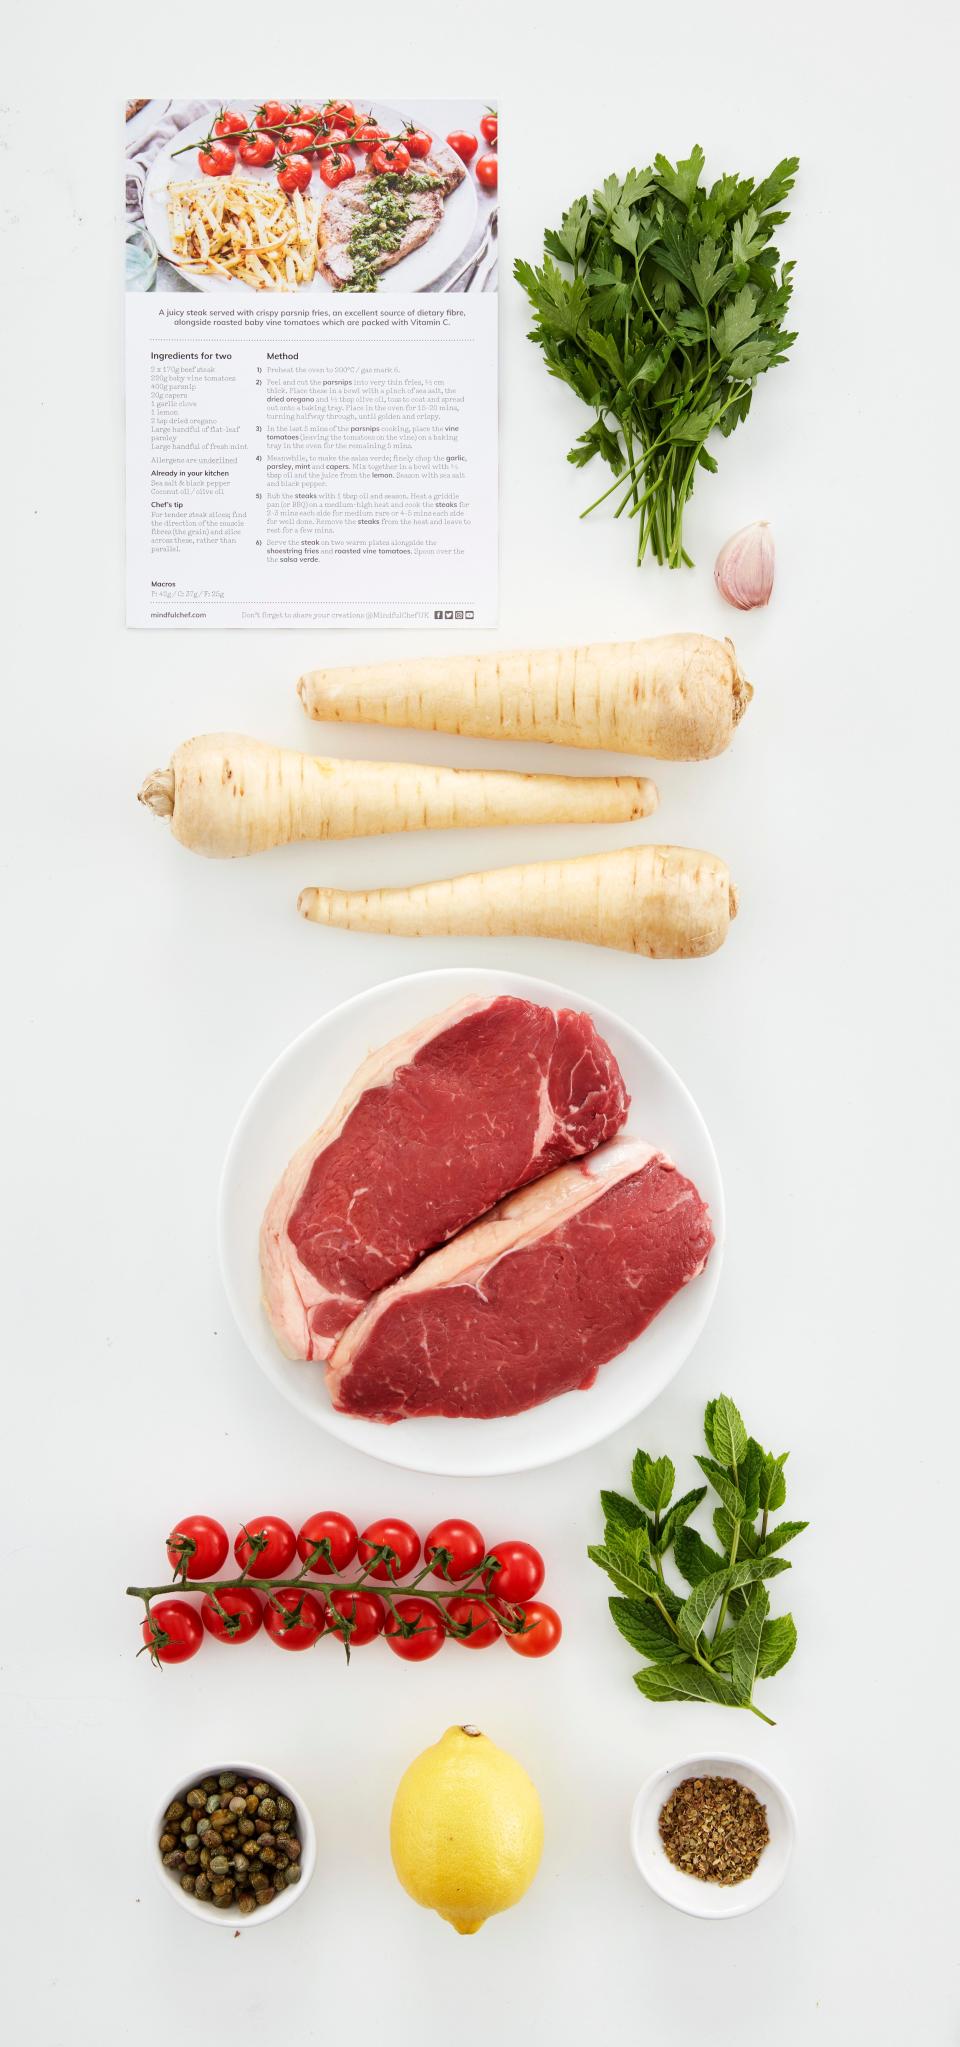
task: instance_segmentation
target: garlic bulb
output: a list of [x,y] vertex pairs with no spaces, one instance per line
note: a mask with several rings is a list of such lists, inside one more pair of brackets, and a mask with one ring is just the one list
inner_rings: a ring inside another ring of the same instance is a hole
[[767,521],[758,521],[738,531],[721,548],[715,563],[715,582],[720,593],[728,603],[742,611],[767,605],[773,588],[775,559],[772,533]]

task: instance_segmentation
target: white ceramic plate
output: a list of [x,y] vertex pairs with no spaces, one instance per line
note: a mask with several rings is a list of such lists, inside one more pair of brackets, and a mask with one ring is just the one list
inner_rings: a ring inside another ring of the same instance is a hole
[[[261,1080],[242,1113],[227,1154],[220,1191],[220,1255],[226,1291],[241,1334],[269,1379],[304,1415],[350,1445],[404,1468],[455,1476],[504,1474],[545,1465],[597,1443],[640,1414],[673,1378],[690,1353],[706,1322],[717,1289],[723,1252],[724,1202],[718,1162],[703,1118],[683,1083],[655,1048],[625,1020],[584,998],[582,993],[525,975],[453,968],[412,975],[376,986],[329,1012],[289,1045]],[[337,1413],[329,1402],[322,1364],[288,1361],[278,1349],[261,1305],[258,1242],[261,1218],[272,1190],[293,1153],[320,1123],[366,1053],[465,996],[475,992],[513,994],[542,1004],[588,1011],[619,1061],[632,1102],[629,1128],[666,1151],[694,1182],[709,1205],[716,1241],[705,1272],[680,1292],[633,1345],[601,1368],[593,1388],[573,1391],[517,1416],[485,1421],[430,1418],[385,1425]]]
[[[422,246],[380,275],[378,294],[413,293],[427,290],[467,248],[476,223],[478,207],[475,182],[468,168],[467,176],[445,201],[443,219],[435,234]],[[167,187],[171,179],[201,178],[194,152],[174,157],[173,152],[201,142],[209,131],[210,118],[204,117],[180,130],[151,163],[143,194],[143,216],[162,256],[178,268],[171,241],[167,209]],[[289,293],[260,293],[245,283],[182,270],[183,279],[197,290],[236,300],[262,298],[281,303],[291,303],[300,296],[333,296],[333,287],[318,275],[309,284]],[[397,134],[407,118],[396,109],[375,101],[371,108],[375,122]],[[274,185],[276,166],[260,169],[243,166],[238,160],[235,174]],[[308,197],[318,198],[327,194],[316,166]],[[252,101],[230,102],[252,122],[257,103]],[[363,98],[355,103],[367,113],[369,103]]]
[[[745,1914],[764,1903],[778,1891],[786,1874],[796,1838],[796,1818],[792,1802],[780,1782],[752,1759],[726,1753],[692,1756],[672,1767],[653,1772],[636,1797],[631,1820],[631,1847],[637,1866],[649,1885],[665,1902],[693,1917],[727,1919]],[[765,1807],[770,1838],[751,1877],[738,1884],[727,1886],[704,1882],[677,1869],[668,1859],[659,1835],[659,1814],[668,1797],[684,1779],[709,1776],[733,1777],[745,1784]]]

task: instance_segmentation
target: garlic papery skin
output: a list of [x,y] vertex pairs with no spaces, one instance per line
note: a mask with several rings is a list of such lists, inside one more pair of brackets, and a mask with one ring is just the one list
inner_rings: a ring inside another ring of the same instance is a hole
[[775,552],[771,528],[766,521],[757,521],[734,534],[722,547],[716,559],[714,574],[717,587],[722,597],[731,605],[744,611],[763,606],[769,602],[774,582]]

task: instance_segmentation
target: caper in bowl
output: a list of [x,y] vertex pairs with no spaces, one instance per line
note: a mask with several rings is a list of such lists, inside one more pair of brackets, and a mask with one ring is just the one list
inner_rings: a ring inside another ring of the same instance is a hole
[[312,1875],[316,1857],[315,1833],[308,1809],[291,1784],[275,1772],[247,1763],[230,1763],[202,1769],[183,1781],[164,1803],[153,1824],[151,1849],[161,1880],[177,1901],[196,1916],[233,1927],[258,1924],[277,1915],[301,1896]]

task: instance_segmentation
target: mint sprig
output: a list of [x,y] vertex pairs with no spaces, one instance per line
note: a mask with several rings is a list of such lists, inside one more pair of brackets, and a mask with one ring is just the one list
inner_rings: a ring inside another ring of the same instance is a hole
[[[750,1712],[771,1725],[775,1724],[753,1699],[755,1684],[782,1669],[794,1652],[798,1633],[790,1613],[771,1617],[767,1582],[791,1567],[780,1551],[809,1525],[803,1521],[782,1521],[771,1527],[770,1516],[786,1503],[786,1452],[774,1457],[749,1435],[732,1399],[722,1394],[707,1404],[703,1425],[708,1454],[695,1459],[709,1483],[672,1500],[676,1477],[672,1460],[637,1450],[631,1471],[633,1496],[605,1490],[600,1495],[605,1521],[604,1542],[589,1547],[588,1555],[609,1577],[617,1590],[608,1605],[621,1636],[648,1661],[633,1680],[645,1697],[655,1701],[700,1700]],[[709,1485],[721,1503],[712,1512],[716,1549],[691,1525],[691,1517],[706,1498]],[[688,1589],[682,1596],[664,1575],[664,1559],[672,1552],[674,1567]]]
[[781,206],[794,184],[799,160],[787,157],[761,183],[727,174],[707,188],[699,182],[706,158],[698,145],[677,167],[658,155],[652,168],[607,178],[600,190],[572,202],[558,230],[546,230],[542,265],[517,260],[514,273],[534,308],[532,340],[541,347],[549,373],[565,382],[596,415],[567,456],[579,468],[599,455],[615,479],[587,511],[621,489],[616,512],[637,520],[637,563],[650,548],[658,562],[674,567],[690,561],[683,542],[683,515],[699,468],[715,473],[717,464],[706,444],[715,430],[727,438],[749,413],[757,377],[784,360],[797,335],[786,330],[794,264],[781,262],[772,237],[789,216]]

